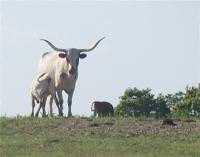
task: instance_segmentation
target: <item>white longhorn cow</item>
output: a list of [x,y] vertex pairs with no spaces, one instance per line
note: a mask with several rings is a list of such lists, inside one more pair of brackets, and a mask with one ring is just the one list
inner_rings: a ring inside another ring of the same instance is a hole
[[68,116],[72,116],[71,107],[72,103],[72,99],[76,83],[78,76],[78,70],[79,58],[83,59],[87,56],[84,52],[88,52],[93,50],[98,45],[100,41],[104,39],[106,37],[103,37],[92,46],[91,48],[87,49],[80,49],[74,48],[64,49],[58,48],[55,46],[50,42],[48,40],[42,39],[40,40],[46,41],[49,46],[55,50],[54,52],[48,52],[44,54],[43,55],[40,61],[38,75],[40,75],[44,73],[47,73],[50,77],[54,83],[58,95],[60,107],[61,107],[61,111],[63,109],[63,105],[62,90],[64,90],[68,95]]

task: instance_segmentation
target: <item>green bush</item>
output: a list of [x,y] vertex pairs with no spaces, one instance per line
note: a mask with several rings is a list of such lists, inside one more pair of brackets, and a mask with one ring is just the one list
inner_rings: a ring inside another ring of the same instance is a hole
[[154,112],[153,116],[160,117],[162,117],[171,112],[166,102],[165,97],[160,94],[157,99],[155,99],[153,94],[152,94],[150,89],[142,89],[142,90],[135,88],[129,88],[125,90],[124,95],[120,97],[120,102],[115,109],[115,114],[120,116],[127,117],[139,117],[144,116],[148,117],[152,115],[153,114],[150,114]]

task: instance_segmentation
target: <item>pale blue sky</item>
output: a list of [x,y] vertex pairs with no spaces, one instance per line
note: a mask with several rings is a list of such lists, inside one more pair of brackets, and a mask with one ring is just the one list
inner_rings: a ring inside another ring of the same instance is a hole
[[[99,44],[95,50],[89,53],[87,58],[80,61],[79,68],[79,75],[73,99],[72,109],[72,113],[76,115],[91,115],[90,107],[93,100],[103,100],[111,102],[115,106],[119,103],[119,98],[127,87],[150,88],[154,94],[163,93],[173,93],[185,89],[186,85],[197,85],[199,81],[200,61],[199,55],[200,17],[200,2],[93,2],[51,2],[46,1],[40,2],[31,2],[1,2],[1,7],[0,11],[1,17],[1,69],[0,73],[1,89],[1,102],[0,111],[1,115],[13,116],[18,114],[23,115],[29,115],[31,111],[30,90],[31,81],[36,78],[38,61],[44,52],[51,51],[50,47],[38,39],[43,38],[47,39],[59,47],[64,48],[76,47],[77,48],[88,48],[101,37],[106,36],[106,38]],[[64,106],[64,112],[67,113],[67,95],[63,94],[65,99]]]

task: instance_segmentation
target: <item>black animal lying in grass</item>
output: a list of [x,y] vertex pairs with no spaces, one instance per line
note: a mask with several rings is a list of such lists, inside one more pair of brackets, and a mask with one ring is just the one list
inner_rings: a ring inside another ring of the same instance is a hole
[[171,125],[173,126],[178,125],[174,123],[172,119],[165,119],[162,121],[162,125]]

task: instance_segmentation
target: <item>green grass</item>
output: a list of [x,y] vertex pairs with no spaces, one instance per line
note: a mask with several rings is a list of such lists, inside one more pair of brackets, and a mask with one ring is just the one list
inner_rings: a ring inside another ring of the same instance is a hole
[[200,121],[199,119],[189,122],[185,120],[179,120],[174,122],[178,125],[176,126],[162,126],[160,120],[148,119],[116,118],[83,118],[79,117],[73,118],[60,118],[56,117],[52,118],[41,118],[19,117],[14,118],[0,117],[0,156],[38,157],[86,157],[158,157],[200,157]]

